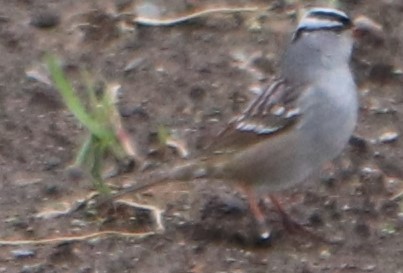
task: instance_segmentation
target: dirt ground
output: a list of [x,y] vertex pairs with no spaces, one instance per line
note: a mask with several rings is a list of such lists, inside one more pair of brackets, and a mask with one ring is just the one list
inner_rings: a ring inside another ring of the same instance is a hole
[[[67,242],[30,243],[13,246],[0,244],[0,272],[295,272],[403,272],[403,200],[398,195],[403,189],[403,143],[401,139],[403,111],[403,3],[399,0],[329,1],[353,16],[365,15],[379,22],[385,30],[384,42],[369,40],[357,46],[352,63],[359,90],[361,103],[359,123],[354,136],[343,154],[332,166],[295,188],[283,193],[279,197],[287,212],[315,233],[332,241],[326,243],[305,234],[286,230],[270,203],[266,203],[268,220],[274,226],[271,242],[257,242],[253,236],[253,226],[243,196],[221,181],[193,181],[189,183],[169,183],[125,199],[161,208],[164,230],[147,236],[144,232],[157,231],[148,209],[129,209],[125,206],[106,212],[81,211],[64,217],[39,217],[45,211],[66,209],[68,205],[87,196],[93,190],[88,180],[72,180],[66,174],[66,169],[74,159],[78,148],[85,137],[85,131],[68,112],[55,89],[49,84],[41,66],[44,54],[50,52],[62,59],[69,77],[79,86],[79,68],[85,68],[99,79],[121,84],[122,92],[119,104],[125,127],[143,155],[155,164],[168,165],[181,160],[176,150],[155,146],[155,133],[160,126],[170,129],[187,142],[192,153],[197,154],[205,136],[215,132],[243,107],[253,94],[250,90],[276,73],[281,54],[295,24],[292,9],[280,6],[282,1],[238,1],[158,0],[146,2],[123,0],[64,1],[0,0],[0,240],[33,240],[84,235],[104,230],[136,232],[142,236],[103,235]],[[264,10],[231,14],[218,13],[168,27],[153,27],[127,24],[128,18],[116,14],[137,10],[137,16],[150,16],[171,17],[209,7],[213,4],[231,6],[278,6],[273,12]],[[115,178],[111,183],[119,185],[131,183],[137,172]],[[326,1],[303,1],[303,6],[327,5]]]

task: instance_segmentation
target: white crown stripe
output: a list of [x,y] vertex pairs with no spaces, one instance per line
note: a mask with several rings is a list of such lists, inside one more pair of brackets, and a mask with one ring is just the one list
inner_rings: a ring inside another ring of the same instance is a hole
[[324,15],[329,17],[330,16],[341,18],[344,20],[349,20],[349,18],[346,13],[342,12],[342,11],[329,8],[313,8],[308,12],[307,16],[319,16]]
[[326,8],[316,8],[310,10],[302,19],[299,24],[294,34],[293,39],[294,40],[299,37],[300,32],[305,31],[312,31],[326,29],[337,29],[350,26],[351,22],[350,18],[343,12],[337,10]]

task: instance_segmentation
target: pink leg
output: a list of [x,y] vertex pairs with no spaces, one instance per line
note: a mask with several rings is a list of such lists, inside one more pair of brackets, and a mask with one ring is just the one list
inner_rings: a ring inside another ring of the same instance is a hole
[[277,199],[274,195],[269,195],[269,198],[272,204],[273,204],[280,215],[283,223],[284,227],[291,232],[294,232],[301,229],[305,229],[302,225],[291,219],[289,216],[282,207]]
[[290,232],[293,233],[299,232],[308,235],[313,238],[318,239],[316,240],[327,242],[327,240],[321,236],[306,228],[302,225],[291,218],[285,211],[275,196],[269,194],[269,198],[272,203],[281,216],[284,227]]
[[243,189],[245,193],[246,194],[250,209],[258,225],[259,233],[261,239],[268,239],[270,236],[270,231],[267,226],[266,224],[266,220],[263,213],[259,207],[257,198],[256,197],[254,192],[247,186],[243,186]]

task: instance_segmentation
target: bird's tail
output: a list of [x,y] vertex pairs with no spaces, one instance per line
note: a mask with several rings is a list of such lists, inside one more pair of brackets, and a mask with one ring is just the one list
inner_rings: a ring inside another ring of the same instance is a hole
[[194,179],[208,176],[209,170],[208,165],[203,162],[199,161],[194,161],[185,164],[169,168],[165,168],[161,170],[157,170],[142,174],[135,178],[136,183],[112,195],[107,197],[99,202],[97,203],[100,205],[106,203],[129,193],[136,192],[147,189],[155,185],[167,182],[176,181],[190,181]]

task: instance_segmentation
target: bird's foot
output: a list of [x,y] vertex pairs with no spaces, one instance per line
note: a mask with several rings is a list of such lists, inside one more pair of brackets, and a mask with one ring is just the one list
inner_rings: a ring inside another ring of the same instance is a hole
[[270,240],[272,234],[271,230],[268,226],[266,222],[267,221],[263,221],[256,219],[257,220],[256,222],[257,226],[258,238],[260,241],[266,241]]
[[310,237],[314,239],[319,241],[328,243],[330,241],[329,240],[306,227],[302,224],[291,218],[285,211],[282,207],[279,202],[274,196],[270,195],[269,198],[279,214],[281,218],[282,223],[286,231],[290,233],[297,234],[302,234]]

